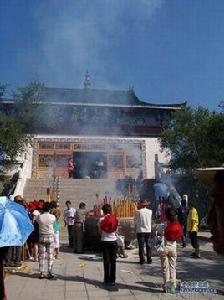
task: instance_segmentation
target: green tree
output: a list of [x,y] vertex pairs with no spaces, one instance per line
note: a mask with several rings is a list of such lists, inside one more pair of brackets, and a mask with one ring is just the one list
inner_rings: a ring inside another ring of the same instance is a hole
[[165,128],[163,128],[163,135],[161,139],[161,147],[171,154],[171,170],[182,169],[186,175],[182,176],[174,175],[178,183],[177,186],[182,194],[188,194],[191,199],[195,200],[196,205],[201,217],[207,214],[209,203],[209,187],[200,182],[192,173],[193,169],[203,167],[218,167],[223,165],[224,161],[224,114],[221,112],[210,112],[207,108],[199,107],[195,109],[188,107],[184,110],[173,113],[171,123]]
[[[1,104],[0,117],[0,151],[5,153],[10,163],[14,161],[18,155],[22,153],[27,145],[32,142],[32,137],[31,133],[33,132],[37,116],[36,114],[37,108],[39,108],[41,100],[41,96],[43,85],[36,82],[32,82],[27,86],[23,88],[19,88],[15,91],[12,92],[12,99],[14,102],[10,111],[6,113],[4,109],[4,100]],[[1,84],[1,93],[0,95],[1,99],[4,99],[5,86]]]
[[172,115],[172,120],[168,127],[163,128],[163,135],[161,139],[161,147],[164,149],[168,149],[171,153],[171,169],[185,169],[186,171],[190,171],[195,168],[199,167],[220,166],[224,163],[224,116],[222,113],[214,112],[211,113],[207,108],[199,107],[193,110],[190,106],[184,110],[176,112]]
[[222,100],[223,101],[220,101],[219,107],[221,110],[223,114],[224,112],[224,100]]
[[38,113],[41,107],[42,93],[44,85],[35,81],[30,83],[25,87],[19,88],[12,92],[12,95],[14,103],[14,117],[17,118],[22,125],[24,129],[24,132],[29,133],[33,132],[34,129],[38,121]]
[[24,133],[24,128],[22,124],[15,118],[6,115],[2,113],[0,113],[0,150],[6,154],[11,162],[15,160],[16,156],[24,151],[24,148],[28,145],[31,140],[31,136],[28,135]]

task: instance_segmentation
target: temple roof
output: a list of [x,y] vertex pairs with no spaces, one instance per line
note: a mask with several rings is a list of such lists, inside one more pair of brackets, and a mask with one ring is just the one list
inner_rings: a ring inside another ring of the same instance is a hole
[[[56,88],[44,87],[41,93],[41,103],[48,103],[52,105],[81,106],[88,106],[111,107],[124,107],[156,109],[174,110],[178,110],[182,109],[186,107],[186,101],[184,102],[168,104],[157,104],[153,103],[145,102],[141,100],[137,97],[133,88],[131,88],[128,90],[117,90],[95,89],[88,88],[78,89],[60,88]],[[1,103],[9,104],[14,102],[12,98],[5,98],[1,98]]]
[[132,90],[122,91],[116,91],[100,89],[91,89],[87,88],[79,89],[52,88],[51,88],[45,87],[42,95],[44,101],[55,102],[57,101],[62,102],[86,103],[111,104],[125,104],[140,105],[141,102]]
[[175,109],[182,108],[186,106],[186,102],[175,104],[154,104],[141,101],[136,95],[133,89],[125,90],[116,90],[94,89],[86,88],[80,89],[76,89],[54,88],[44,87],[42,94],[42,101],[51,103],[70,104],[84,105],[115,106],[148,107],[154,107]]

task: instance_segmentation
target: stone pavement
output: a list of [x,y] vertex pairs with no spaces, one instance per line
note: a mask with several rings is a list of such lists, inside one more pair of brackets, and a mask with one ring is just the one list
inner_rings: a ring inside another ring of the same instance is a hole
[[178,280],[186,281],[197,280],[204,280],[209,282],[211,286],[218,289],[218,295],[206,294],[178,294],[174,295],[162,293],[161,285],[162,283],[160,261],[158,257],[153,257],[153,261],[151,265],[138,265],[138,260],[137,249],[126,251],[129,256],[127,259],[118,259],[117,266],[117,287],[105,289],[102,283],[103,275],[103,269],[102,260],[99,255],[87,254],[78,255],[73,253],[66,247],[62,247],[59,260],[55,260],[54,265],[54,272],[57,276],[57,280],[38,279],[38,263],[32,262],[26,262],[27,267],[19,272],[9,275],[6,280],[6,285],[8,296],[8,300],[71,300],[78,299],[83,300],[87,299],[92,300],[108,300],[123,300],[164,299],[220,299],[224,300],[224,258],[216,256],[212,249],[211,244],[208,240],[208,234],[203,234],[201,240],[202,258],[197,260],[190,258],[189,255],[192,249],[188,246],[184,249],[178,246],[178,267],[177,274]]

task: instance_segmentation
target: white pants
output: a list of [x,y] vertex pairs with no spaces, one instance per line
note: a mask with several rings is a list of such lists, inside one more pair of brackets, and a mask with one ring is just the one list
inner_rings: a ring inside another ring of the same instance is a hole
[[59,232],[55,232],[54,235],[54,248],[58,248],[58,250],[60,246],[59,237]]
[[40,236],[39,239],[39,269],[42,274],[43,274],[46,261],[47,261],[48,267],[48,272],[52,272],[53,264],[54,243],[54,239],[53,235],[51,236]]
[[177,256],[176,247],[170,246],[165,246],[162,251],[159,251],[160,260],[161,260],[162,271],[163,275],[164,283],[165,285],[167,282],[171,282],[175,284],[176,284],[176,260]]

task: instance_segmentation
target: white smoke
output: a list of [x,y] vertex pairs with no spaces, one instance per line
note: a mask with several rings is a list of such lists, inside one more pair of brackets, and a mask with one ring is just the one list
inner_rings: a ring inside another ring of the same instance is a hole
[[161,8],[164,0],[75,0],[68,0],[62,2],[54,0],[51,1],[51,9],[49,12],[49,1],[39,2],[35,15],[35,20],[40,32],[40,44],[38,45],[41,51],[42,55],[38,66],[35,66],[38,76],[38,80],[45,83],[50,86],[67,87],[79,87],[84,73],[88,69],[93,77],[93,87],[97,87],[112,88],[116,85],[126,87],[131,83],[124,79],[123,82],[116,82],[116,73],[121,71],[120,62],[120,50],[123,54],[131,49],[126,49],[126,40],[131,38],[133,31],[136,35],[148,27],[156,15],[157,10]]

